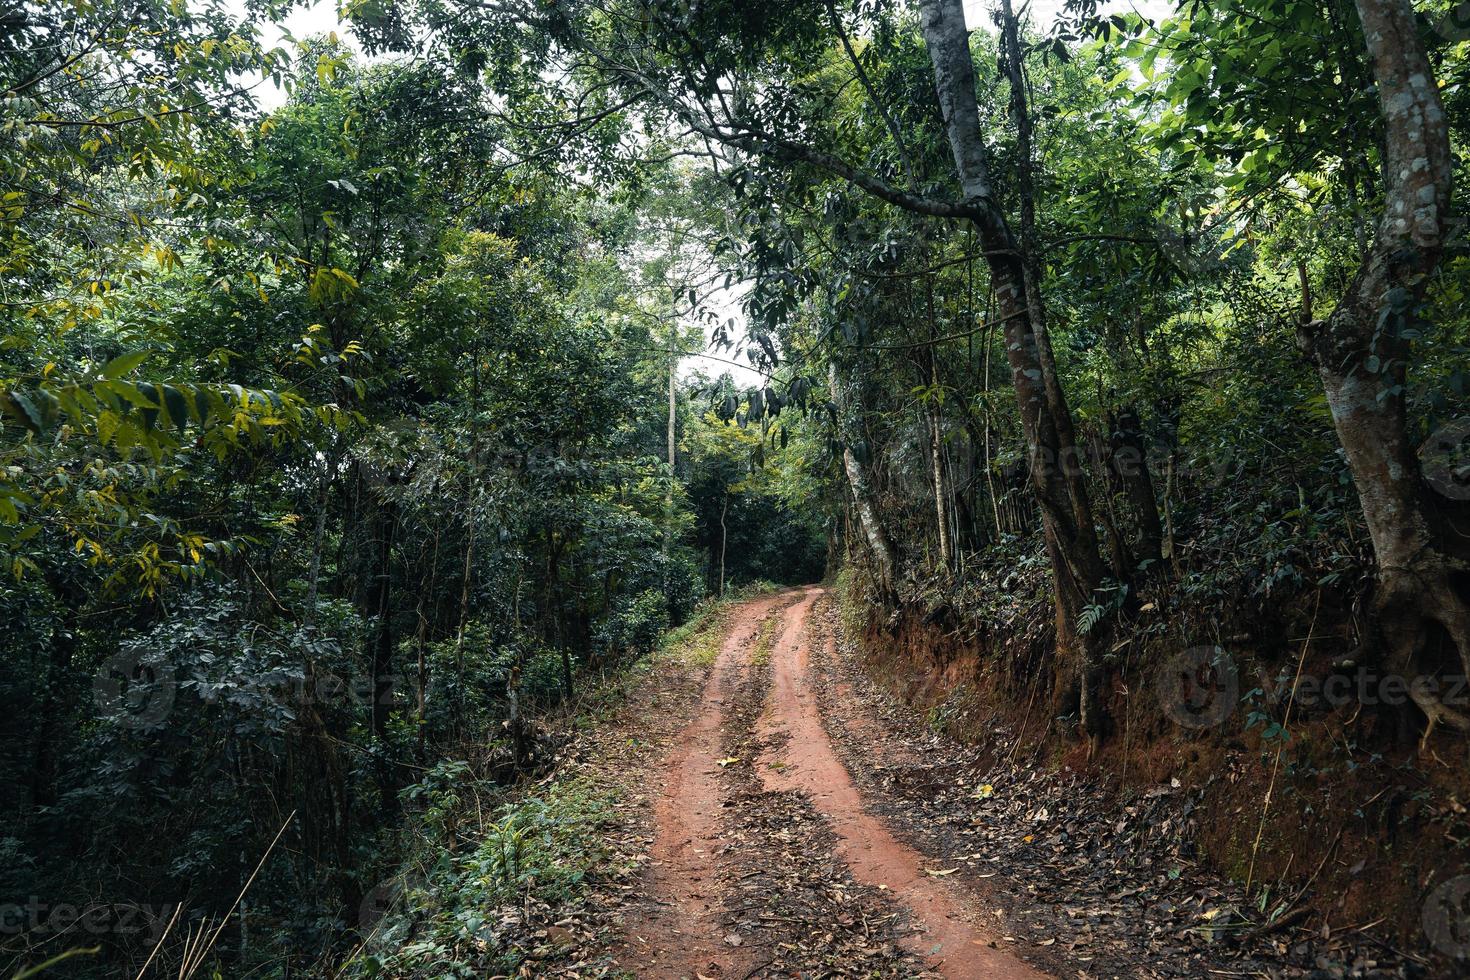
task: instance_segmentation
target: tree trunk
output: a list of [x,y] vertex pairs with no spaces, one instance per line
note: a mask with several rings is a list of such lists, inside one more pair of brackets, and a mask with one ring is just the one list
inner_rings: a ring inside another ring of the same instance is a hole
[[946,493],[942,453],[942,426],[937,409],[931,404],[927,413],[932,471],[938,532],[938,539],[941,561],[946,570],[950,567],[952,558],[952,549],[949,531],[949,521],[946,505]]
[[875,563],[880,591],[889,599],[896,597],[897,571],[897,548],[881,521],[870,484],[860,462],[852,450],[855,439],[838,370],[834,362],[829,362],[828,368],[830,393],[835,411],[839,438],[842,443],[843,465],[860,527],[869,546]]
[[377,541],[378,547],[374,606],[378,622],[375,636],[373,660],[373,686],[374,692],[371,716],[371,729],[374,736],[380,739],[385,736],[393,691],[391,672],[394,639],[392,625],[392,588],[391,559],[396,520],[391,505],[385,502],[381,505]]
[[1120,582],[1128,582],[1134,566],[1134,559],[1120,524],[1115,499],[1122,490],[1121,482],[1112,467],[1111,446],[1108,436],[1100,430],[1085,430],[1090,459],[1105,476],[1102,497],[1102,506],[1098,514],[1104,533],[1104,541],[1109,565],[1116,580]]
[[317,610],[322,552],[324,546],[330,488],[336,467],[334,451],[329,451],[323,462],[323,471],[317,497],[317,512],[314,525],[308,573],[308,592],[303,618],[303,626],[310,628],[314,623]]
[[[462,685],[464,677],[463,662],[463,647],[470,611],[471,590],[478,523],[477,504],[481,487],[478,438],[479,430],[478,402],[480,382],[478,352],[472,352],[472,377],[469,427],[468,472],[468,484],[465,502],[465,519],[466,541],[463,561],[458,623],[456,629],[455,656],[456,678]],[[456,698],[452,712],[458,718],[458,703]]]
[[515,767],[518,771],[525,771],[530,767],[531,757],[529,731],[520,709],[519,687],[522,669],[521,655],[518,650],[507,674],[505,685],[507,705],[507,714],[506,727],[511,740],[512,756]]
[[436,529],[434,533],[428,588],[420,592],[416,612],[418,623],[415,643],[417,667],[416,714],[417,742],[420,758],[424,757],[426,742],[426,710],[428,675],[427,650],[429,623],[426,606],[436,593],[440,539],[440,532]]
[[62,600],[62,618],[50,641],[34,747],[30,777],[30,803],[33,808],[53,806],[57,801],[56,788],[59,756],[67,750],[66,737],[72,726],[64,706],[68,704],[79,629],[77,615],[86,600],[86,591],[67,574],[58,571],[46,575],[46,583],[52,594]]
[[[1375,626],[1400,670],[1411,670],[1436,622],[1458,649],[1462,669],[1470,674],[1470,603],[1452,578],[1465,567],[1445,550],[1442,517],[1408,434],[1404,390],[1410,343],[1404,336],[1444,248],[1452,180],[1451,152],[1447,124],[1436,80],[1419,39],[1413,8],[1407,0],[1356,0],[1384,122],[1384,208],[1372,244],[1345,295],[1326,320],[1303,324],[1302,345],[1322,377],[1328,404],[1356,486],[1379,572]],[[1466,728],[1470,721],[1417,691],[1414,697],[1430,718],[1430,731],[1439,720]]]
[[548,527],[547,532],[547,560],[546,609],[549,619],[551,643],[559,652],[562,670],[562,680],[566,699],[570,701],[574,695],[574,682],[568,649],[564,641],[562,626],[560,592],[560,559],[563,546],[563,539]]
[[[1053,571],[1059,660],[1074,666],[1079,695],[1079,714],[1083,731],[1094,737],[1101,733],[1100,666],[1095,643],[1080,631],[1077,619],[1103,577],[1103,566],[1076,445],[1071,417],[1057,379],[1039,303],[1039,284],[1027,285],[1027,258],[1013,236],[993,193],[979,121],[974,68],[960,0],[921,0],[922,28],[934,68],[936,88],[965,201],[981,210],[975,224],[990,269],[1028,452],[1032,485],[1041,508],[1044,534]],[[1024,123],[1024,93],[1014,85],[1013,110]]]
[[373,679],[373,700],[371,708],[371,728],[374,738],[380,741],[377,772],[383,810],[391,811],[396,803],[396,789],[387,759],[385,742],[390,709],[394,695],[394,681],[392,670],[394,639],[392,616],[392,552],[397,522],[393,505],[385,501],[380,506],[375,607],[378,619],[372,663]]
[[824,577],[830,578],[840,568],[841,554],[845,546],[842,540],[842,523],[834,513],[831,519],[827,537],[826,558],[824,572]]
[[935,341],[937,330],[933,278],[929,277],[926,281],[928,320],[931,342],[928,348],[928,362],[925,368],[930,391],[925,420],[928,431],[940,556],[943,567],[947,570],[951,567],[952,550],[947,510],[943,458],[943,430],[937,404],[934,397],[938,389],[937,353]]
[[992,341],[991,332],[993,320],[990,310],[991,303],[987,302],[987,322],[984,334],[985,342],[983,376],[983,403],[984,407],[983,430],[983,463],[985,478],[995,524],[996,536],[1003,533],[999,498],[994,478],[994,464],[992,448],[992,410],[990,398]]
[[676,423],[677,401],[676,375],[677,361],[675,350],[675,325],[670,323],[668,363],[667,455],[669,470],[665,499],[665,524],[661,552],[665,562],[665,577],[667,580],[667,560],[671,554],[674,525],[675,508]]
[[720,516],[720,526],[721,532],[718,583],[718,596],[723,597],[725,593],[727,530],[726,520],[729,498],[728,488],[722,500]]
[[574,686],[573,673],[569,649],[563,644],[560,648],[560,657],[565,695],[569,702],[574,696]]
[[1152,561],[1155,574],[1161,570],[1163,530],[1156,493],[1148,467],[1147,452],[1139,415],[1130,407],[1126,407],[1109,416],[1109,447],[1108,470],[1115,478],[1137,521],[1138,535],[1135,551],[1140,561]]

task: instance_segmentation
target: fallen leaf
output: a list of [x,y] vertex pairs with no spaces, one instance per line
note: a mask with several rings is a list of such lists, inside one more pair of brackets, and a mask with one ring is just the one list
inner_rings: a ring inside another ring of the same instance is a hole
[[957,867],[943,870],[938,870],[926,869],[926,874],[936,877],[946,876],[955,873],[958,869]]
[[740,757],[728,757],[723,759],[717,760],[717,764],[723,768],[741,761]]

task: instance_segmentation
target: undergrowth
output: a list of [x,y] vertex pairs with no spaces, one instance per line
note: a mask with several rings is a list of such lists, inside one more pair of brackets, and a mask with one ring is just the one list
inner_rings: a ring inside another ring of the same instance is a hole
[[[550,950],[528,948],[527,936],[548,936],[548,926],[585,898],[594,880],[622,872],[619,855],[606,843],[617,820],[621,788],[586,772],[555,776],[539,783],[507,787],[477,777],[470,762],[458,761],[436,765],[402,795],[417,814],[402,849],[409,859],[364,898],[358,923],[347,923],[366,937],[339,975],[355,977],[474,977],[513,973]],[[670,663],[697,670],[710,666],[720,650],[726,613],[732,604],[775,590],[769,583],[756,583],[700,605],[686,623],[666,631],[651,653],[589,685],[567,722],[571,729],[586,729],[607,720],[641,682]]]
[[784,624],[784,618],[778,615],[773,615],[765,619],[761,624],[751,656],[751,663],[757,667],[763,667],[769,663],[773,647],[779,632]]
[[[364,977],[474,977],[517,970],[530,952],[518,939],[529,908],[570,905],[584,896],[593,876],[617,871],[603,832],[614,820],[614,792],[582,776],[553,781],[541,790],[501,804],[485,822],[477,845],[458,854],[449,849],[380,887],[364,904],[364,924],[371,934],[362,952],[349,964],[348,975]],[[427,847],[423,857],[433,856],[435,848]]]

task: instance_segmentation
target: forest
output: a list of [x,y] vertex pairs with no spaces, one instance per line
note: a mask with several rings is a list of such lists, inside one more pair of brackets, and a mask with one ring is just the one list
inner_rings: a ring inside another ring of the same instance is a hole
[[2,0],[0,21],[0,977],[202,977],[1457,977],[1470,971],[1470,245],[1457,189],[1470,165],[1470,2],[1431,0]]

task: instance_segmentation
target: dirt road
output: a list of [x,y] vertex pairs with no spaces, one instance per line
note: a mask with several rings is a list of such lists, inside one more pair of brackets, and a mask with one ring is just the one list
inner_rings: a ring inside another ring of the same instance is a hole
[[791,975],[819,969],[843,974],[1028,980],[1045,976],[997,944],[999,937],[987,929],[986,898],[948,879],[948,872],[902,842],[868,809],[826,735],[810,670],[813,644],[831,644],[811,614],[823,591],[812,587],[755,600],[737,608],[705,688],[701,711],[670,747],[654,807],[655,839],[651,850],[648,899],[631,918],[617,965],[647,977],[717,978]]

